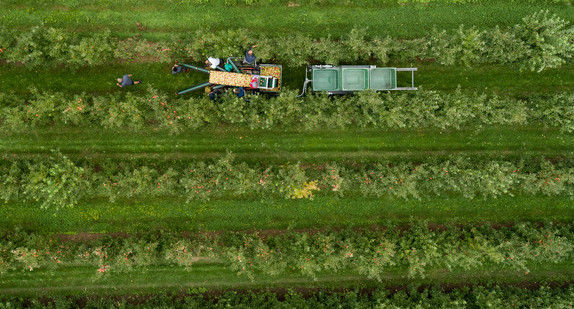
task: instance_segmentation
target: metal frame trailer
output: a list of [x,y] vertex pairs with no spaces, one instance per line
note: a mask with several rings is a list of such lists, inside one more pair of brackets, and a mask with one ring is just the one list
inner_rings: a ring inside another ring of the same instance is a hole
[[[325,65],[312,65],[307,67],[302,93],[298,96],[301,96],[305,94],[308,84],[312,82],[312,92],[325,92],[328,94],[346,94],[364,90],[386,91],[403,90],[419,90],[414,85],[414,73],[418,68],[396,68],[390,67],[378,68],[373,65],[343,65],[339,66]],[[397,81],[396,72],[411,71],[411,87],[397,87]]]

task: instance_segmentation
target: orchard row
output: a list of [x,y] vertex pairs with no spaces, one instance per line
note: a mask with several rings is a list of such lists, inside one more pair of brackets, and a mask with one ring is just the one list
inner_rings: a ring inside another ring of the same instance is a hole
[[76,163],[56,151],[49,159],[29,160],[12,160],[0,166],[0,198],[6,202],[37,201],[44,208],[57,209],[77,205],[83,198],[106,198],[112,203],[131,198],[140,198],[175,196],[189,202],[196,200],[205,201],[216,198],[312,198],[316,194],[336,196],[357,195],[372,197],[387,196],[406,199],[419,199],[444,195],[454,195],[466,198],[509,196],[517,194],[553,196],[574,196],[574,169],[570,162],[558,163],[543,161],[537,165],[525,167],[525,163],[495,160],[477,162],[465,157],[457,157],[441,162],[404,163],[394,164],[377,163],[371,164],[339,164],[332,162],[317,166],[305,166],[298,164],[251,166],[243,162],[235,162],[231,153],[213,162],[174,162],[161,167],[147,166],[141,162],[107,160],[99,163]]
[[558,67],[574,58],[574,29],[566,21],[555,15],[549,15],[548,11],[542,11],[523,17],[523,22],[507,29],[496,28],[485,30],[462,26],[454,34],[434,29],[429,35],[414,39],[399,40],[386,36],[370,35],[371,31],[365,28],[356,28],[341,38],[324,37],[318,40],[300,33],[283,34],[276,37],[262,36],[246,29],[233,29],[216,32],[200,30],[190,35],[186,32],[185,37],[173,37],[170,41],[150,42],[136,38],[124,40],[114,39],[110,31],[97,32],[89,37],[80,38],[77,34],[56,28],[35,27],[25,33],[18,33],[0,27],[0,60],[5,59],[10,63],[22,63],[28,66],[40,66],[61,64],[78,65],[91,65],[108,63],[112,60],[153,61],[166,62],[191,59],[197,63],[211,56],[224,58],[243,55],[245,49],[252,44],[258,43],[256,54],[261,62],[270,62],[293,66],[299,66],[311,63],[333,64],[346,63],[370,63],[374,60],[384,64],[394,61],[435,60],[441,64],[450,65],[460,64],[471,66],[486,63],[510,65],[520,70],[541,71],[545,69]]
[[58,308],[116,308],[171,308],[175,306],[189,308],[252,308],[256,307],[267,308],[331,308],[335,307],[350,308],[369,308],[375,304],[383,308],[410,308],[431,309],[440,308],[448,304],[448,308],[456,309],[497,307],[502,308],[508,306],[519,308],[570,308],[574,302],[574,287],[559,287],[553,288],[542,286],[537,289],[532,289],[508,286],[477,286],[473,288],[457,288],[447,291],[438,288],[419,290],[415,288],[397,291],[380,288],[370,292],[358,290],[309,292],[305,290],[299,291],[290,290],[284,293],[266,290],[245,292],[245,291],[226,290],[215,295],[203,288],[195,288],[184,291],[172,290],[168,292],[144,293],[134,296],[130,295],[107,297],[88,294],[84,296],[62,296],[54,294],[35,299],[7,296],[0,298],[0,304],[10,308],[45,308],[49,305]]
[[494,125],[523,125],[557,127],[563,132],[574,132],[574,95],[570,93],[541,97],[534,96],[524,100],[481,94],[467,94],[460,91],[451,94],[432,91],[420,91],[409,93],[378,93],[366,91],[353,96],[339,97],[330,97],[322,95],[297,98],[294,91],[286,91],[277,97],[269,98],[253,96],[248,103],[230,95],[217,102],[204,98],[174,98],[149,86],[143,94],[121,93],[106,95],[95,95],[85,94],[71,95],[55,92],[34,92],[28,98],[4,93],[0,93],[0,128],[9,131],[23,131],[33,128],[47,126],[91,126],[145,133],[151,126],[174,133],[203,128],[211,125],[236,124],[255,129],[268,129],[282,127],[305,129],[360,127],[387,129],[420,129],[425,128],[458,129],[465,127],[477,128]]
[[252,279],[257,275],[272,277],[293,273],[315,279],[322,274],[352,270],[359,275],[381,282],[385,273],[399,268],[405,278],[424,277],[428,269],[468,270],[497,265],[502,269],[529,272],[529,266],[551,263],[571,262],[574,256],[574,233],[571,225],[547,225],[540,227],[526,223],[515,224],[512,228],[495,229],[489,225],[456,227],[448,226],[441,230],[431,230],[421,221],[404,230],[391,227],[379,230],[323,232],[312,233],[300,232],[288,232],[274,236],[242,233],[225,233],[221,235],[198,234],[185,237],[178,234],[152,234],[126,238],[105,236],[91,240],[75,241],[63,241],[57,237],[36,235],[19,232],[3,235],[0,245],[0,273],[23,270],[50,269],[54,272],[69,266],[82,266],[93,267],[94,277],[137,270],[141,272],[153,265],[171,265],[183,267],[193,274],[195,263],[210,263],[223,264],[242,275]]

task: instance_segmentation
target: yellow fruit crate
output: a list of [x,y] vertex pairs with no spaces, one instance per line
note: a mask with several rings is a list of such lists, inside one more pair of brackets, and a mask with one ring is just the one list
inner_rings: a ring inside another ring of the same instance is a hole
[[219,71],[211,71],[209,78],[209,83],[240,87],[249,87],[252,79],[252,75],[244,74],[227,72]]

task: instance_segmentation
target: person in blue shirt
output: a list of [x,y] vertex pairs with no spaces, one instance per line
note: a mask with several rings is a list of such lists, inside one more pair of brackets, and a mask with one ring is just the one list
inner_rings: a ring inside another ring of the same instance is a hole
[[243,87],[239,87],[234,89],[233,88],[233,92],[237,95],[238,98],[244,98],[245,94],[244,88]]
[[126,74],[128,75],[124,75],[122,78],[118,78],[117,81],[116,85],[122,88],[136,84],[139,84],[143,82],[143,81],[140,80],[134,81],[133,82],[131,78],[132,74]]
[[257,45],[254,45],[246,51],[246,55],[243,61],[243,64],[254,64],[256,57],[253,53],[253,48],[257,47]]

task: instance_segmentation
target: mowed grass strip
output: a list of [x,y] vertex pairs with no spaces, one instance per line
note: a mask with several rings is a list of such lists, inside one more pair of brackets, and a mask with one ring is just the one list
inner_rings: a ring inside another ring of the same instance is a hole
[[337,38],[346,34],[354,27],[369,27],[372,35],[387,35],[397,38],[421,37],[435,26],[439,29],[456,30],[463,24],[467,26],[475,26],[480,29],[488,29],[496,26],[507,27],[521,22],[523,17],[543,9],[556,14],[567,20],[574,20],[574,6],[544,0],[532,1],[514,1],[500,0],[480,1],[464,4],[446,4],[439,1],[431,1],[423,3],[397,3],[402,1],[379,2],[375,5],[353,1],[338,4],[318,5],[289,5],[290,2],[297,3],[302,1],[269,1],[270,5],[230,5],[224,0],[209,1],[205,4],[198,4],[193,1],[163,1],[159,0],[139,1],[108,1],[100,2],[96,5],[90,1],[74,1],[70,2],[50,1],[11,1],[3,1],[3,7],[0,13],[0,24],[22,30],[42,24],[46,26],[66,28],[81,33],[88,34],[103,28],[111,28],[115,35],[129,37],[141,32],[144,38],[152,40],[169,38],[174,35],[179,36],[200,29],[223,30],[234,28],[247,28],[270,36],[295,31],[307,33],[315,37],[324,37],[330,34]]
[[430,156],[445,157],[456,155],[517,158],[526,156],[562,157],[566,158],[574,156],[574,135],[562,133],[556,128],[530,127],[490,127],[479,130],[465,129],[454,131],[434,129],[418,130],[395,130],[383,131],[375,129],[320,130],[312,131],[268,130],[253,130],[237,127],[209,127],[203,130],[175,135],[149,128],[149,132],[141,134],[84,127],[74,128],[41,128],[22,133],[4,132],[4,136],[0,141],[0,152],[5,160],[50,155],[52,150],[56,149],[75,158],[98,159],[109,157],[121,159],[149,158],[167,160],[194,160],[220,157],[231,151],[241,160],[252,162],[317,162],[351,160],[356,161],[420,159]]
[[205,202],[196,201],[187,203],[182,199],[166,197],[162,198],[143,198],[119,201],[113,204],[105,200],[84,201],[73,208],[65,208],[56,212],[51,209],[41,209],[36,203],[4,203],[0,205],[0,226],[7,229],[20,228],[34,232],[57,233],[135,233],[161,229],[168,231],[217,231],[222,230],[237,231],[363,227],[393,224],[407,224],[415,220],[425,220],[439,224],[447,223],[474,224],[489,222],[502,224],[519,221],[539,222],[545,220],[560,222],[568,222],[574,219],[574,204],[571,197],[525,196],[520,195],[494,198],[483,198],[469,199],[458,196],[443,196],[418,200],[412,199],[408,200],[388,197],[370,198],[357,196],[341,198],[318,196],[313,200],[268,199],[254,200],[239,199],[233,200],[218,199]]
[[[147,62],[149,63],[129,63],[70,68],[40,68],[30,69],[17,65],[0,64],[0,91],[28,95],[32,87],[42,91],[55,91],[74,94],[82,93],[103,94],[122,91],[145,92],[145,85],[122,89],[116,86],[116,78],[121,77],[125,74],[132,74],[135,80],[141,80],[159,90],[171,94],[188,87],[208,81],[208,75],[193,71],[176,75],[171,74],[172,63]],[[534,94],[552,94],[571,91],[574,87],[574,65],[565,65],[558,69],[550,69],[539,73],[529,71],[521,72],[509,66],[491,65],[486,64],[470,68],[461,66],[445,66],[430,62],[375,64],[381,67],[417,67],[419,71],[415,72],[415,85],[424,90],[436,90],[452,92],[459,88],[465,92],[492,93],[505,96],[522,97]],[[305,77],[305,68],[283,66],[283,88],[301,90]],[[398,78],[399,86],[410,86],[411,75],[399,71]],[[207,95],[201,90],[194,93],[185,95],[182,97]]]
[[452,286],[464,286],[490,283],[495,282],[502,285],[527,285],[542,282],[569,282],[574,275],[574,270],[569,263],[542,264],[526,263],[530,271],[527,275],[523,270],[512,270],[504,269],[497,265],[486,265],[482,268],[470,270],[429,268],[424,278],[406,279],[407,268],[398,267],[390,270],[384,277],[382,282],[371,280],[350,270],[342,270],[336,273],[319,272],[316,280],[294,275],[283,275],[272,277],[255,274],[253,282],[245,276],[240,276],[223,264],[209,264],[200,262],[192,266],[189,272],[182,267],[166,266],[148,266],[145,270],[136,268],[126,273],[115,273],[98,276],[96,267],[64,266],[55,270],[37,269],[32,272],[14,272],[3,274],[0,283],[0,294],[5,295],[19,295],[33,297],[43,294],[54,295],[65,295],[90,293],[112,295],[128,294],[132,295],[144,292],[156,292],[160,289],[185,289],[194,287],[212,289],[237,289],[286,288],[290,287],[307,288],[381,288],[385,287],[402,288],[419,285],[440,284]]

